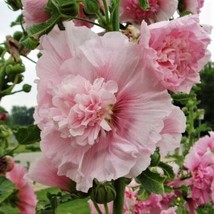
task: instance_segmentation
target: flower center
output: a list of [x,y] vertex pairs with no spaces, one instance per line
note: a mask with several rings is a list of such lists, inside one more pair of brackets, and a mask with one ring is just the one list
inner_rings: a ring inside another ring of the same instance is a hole
[[101,132],[107,132],[112,130],[111,123],[112,114],[113,114],[112,110],[113,106],[116,102],[115,94],[118,89],[116,82],[111,80],[105,82],[103,78],[97,78],[92,84],[87,80],[80,76],[75,76],[62,81],[61,85],[54,91],[53,102],[54,107],[52,111],[53,120],[56,128],[61,132],[61,137],[65,138],[69,138],[74,137],[76,144],[83,145],[90,144],[88,145],[93,145]]

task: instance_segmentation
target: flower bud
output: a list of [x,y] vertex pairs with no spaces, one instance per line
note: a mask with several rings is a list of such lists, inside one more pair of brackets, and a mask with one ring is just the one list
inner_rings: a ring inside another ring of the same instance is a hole
[[6,71],[7,76],[8,75],[12,74],[16,74],[23,73],[25,70],[25,66],[22,64],[17,64],[13,65],[9,64],[8,66],[7,64]]
[[6,2],[10,7],[12,10],[16,11],[20,9],[22,9],[22,4],[21,0],[6,0]]
[[32,86],[28,84],[24,84],[22,87],[22,90],[27,93],[31,91],[31,88]]
[[5,174],[7,172],[11,171],[13,169],[14,165],[14,161],[12,157],[8,156],[3,156],[5,157],[1,157],[0,160],[0,174]]
[[98,0],[86,0],[84,3],[84,11],[88,14],[96,14],[99,10],[100,8]]
[[99,183],[94,187],[92,188],[91,193],[91,199],[97,203],[102,204],[108,203],[112,201],[116,198],[116,192],[113,185],[110,183]]
[[20,40],[23,35],[23,32],[19,31],[17,31],[13,34],[13,38],[18,41]]
[[155,151],[151,156],[151,161],[150,166],[158,166],[158,165],[160,161],[160,155],[158,151]]
[[66,18],[70,18],[76,16],[78,13],[78,4],[76,0],[69,0],[71,1],[65,0],[52,0],[52,3],[55,5],[62,16],[62,17]]

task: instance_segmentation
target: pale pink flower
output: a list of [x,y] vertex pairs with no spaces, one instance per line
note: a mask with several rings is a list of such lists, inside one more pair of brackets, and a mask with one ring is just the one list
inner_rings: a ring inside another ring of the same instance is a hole
[[72,181],[68,178],[64,176],[58,176],[57,174],[57,170],[49,159],[42,155],[42,156],[33,162],[31,163],[27,176],[31,179],[35,181],[44,185],[50,186],[57,187],[65,191],[69,191],[71,186]]
[[[194,15],[179,18],[169,22],[161,22],[149,25],[150,34],[149,45],[152,48],[156,51],[156,60],[157,64],[156,75],[157,77],[165,88],[174,92],[180,92],[189,93],[193,85],[200,82],[199,72],[204,66],[208,61],[210,57],[210,53],[207,49],[208,44],[210,43],[210,39],[208,33],[200,26],[198,16]],[[145,32],[148,34],[145,23],[143,23],[141,27],[141,32],[142,36],[139,42],[145,44],[144,37]]]
[[194,14],[198,14],[200,13],[200,9],[203,7],[204,1],[205,0],[183,0],[182,4],[181,2],[182,5],[181,12],[188,11]]
[[150,155],[156,150],[156,144],[161,138],[160,133],[163,127],[163,121],[171,112],[173,106],[169,95],[156,80],[151,69],[152,51],[145,49],[143,61],[139,60],[138,51],[138,46],[129,42],[127,37],[119,32],[110,32],[100,37],[87,28],[83,27],[74,27],[72,22],[67,22],[65,31],[58,31],[54,29],[50,34],[43,37],[41,41],[42,55],[37,64],[38,84],[38,107],[36,108],[35,119],[42,131],[41,148],[47,158],[51,160],[58,170],[58,175],[66,176],[77,183],[77,189],[86,192],[91,187],[94,177],[100,181],[108,181],[124,176],[136,176],[150,165]]
[[25,22],[27,27],[33,24],[43,23],[44,22],[50,18],[50,16],[44,9],[46,5],[48,2],[48,0],[22,0],[23,8],[23,13]]
[[191,189],[191,192],[189,196],[188,196],[191,200],[192,206],[196,207],[204,204],[212,200],[213,189],[212,187],[214,180],[214,156],[213,152],[214,146],[214,132],[210,132],[210,137],[206,136],[202,138],[197,142],[195,144],[190,150],[184,161],[184,165],[190,172],[192,177],[188,180],[188,183]]
[[186,132],[185,131],[186,125],[186,118],[183,112],[180,108],[176,107],[175,106],[169,116],[165,118],[164,123],[164,127],[161,132],[162,136],[161,140],[157,143],[157,145],[160,149],[160,153],[162,156],[166,156],[169,152],[173,152],[174,150],[180,146],[180,142],[182,137],[182,133]]
[[33,185],[27,180],[24,177],[27,171],[19,164],[15,164],[12,170],[6,173],[6,178],[8,179],[15,184],[18,191],[16,195],[17,200],[15,203],[21,214],[35,214],[36,212],[36,205],[37,201],[36,196],[33,189]]
[[175,12],[177,8],[178,2],[177,0],[172,0],[168,1],[164,0],[150,0],[148,1],[150,5],[150,9],[146,10],[141,8],[138,0],[122,0],[120,6],[120,21],[123,22],[132,22],[138,24],[140,24],[142,20],[144,20],[149,23],[157,22],[160,21],[167,20],[171,17],[172,17]]

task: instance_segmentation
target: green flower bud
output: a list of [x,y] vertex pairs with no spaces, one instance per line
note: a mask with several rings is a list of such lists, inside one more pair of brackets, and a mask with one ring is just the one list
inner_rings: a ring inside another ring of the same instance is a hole
[[99,10],[100,8],[98,0],[86,0],[84,3],[84,11],[88,14],[96,14]]
[[20,40],[23,35],[23,32],[19,31],[17,31],[13,34],[13,38],[18,41]]
[[116,192],[113,185],[110,183],[98,183],[97,185],[92,188],[91,193],[91,199],[97,203],[102,204],[108,203],[112,201],[116,198]]
[[32,86],[28,84],[24,84],[22,87],[22,90],[27,93],[31,91]]
[[78,13],[79,6],[78,5],[77,1],[75,0],[52,0],[53,6],[54,4],[57,8],[62,17],[67,18],[75,17]]
[[22,64],[17,64],[13,65],[9,64],[10,65],[7,65],[6,69],[6,73],[7,75],[14,74],[19,74],[24,72],[25,70],[25,66]]
[[10,7],[12,10],[16,11],[20,9],[22,9],[22,4],[21,0],[6,0],[6,2]]
[[151,156],[151,161],[150,166],[158,166],[158,165],[160,161],[160,155],[158,151],[155,151]]

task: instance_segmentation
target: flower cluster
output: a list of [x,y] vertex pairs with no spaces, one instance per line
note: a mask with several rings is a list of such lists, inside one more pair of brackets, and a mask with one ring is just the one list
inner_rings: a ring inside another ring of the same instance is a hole
[[184,165],[191,174],[191,178],[189,178],[186,182],[185,180],[185,184],[189,185],[191,190],[190,195],[187,197],[191,200],[189,200],[189,204],[190,210],[195,210],[198,206],[203,205],[207,203],[212,201],[214,204],[214,157],[213,153],[214,147],[214,132],[210,132],[209,135],[211,136],[206,136],[198,140],[190,150],[188,155],[186,157],[184,163]]

